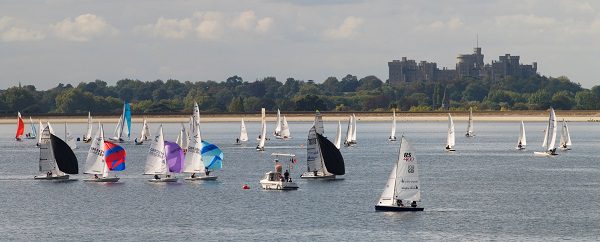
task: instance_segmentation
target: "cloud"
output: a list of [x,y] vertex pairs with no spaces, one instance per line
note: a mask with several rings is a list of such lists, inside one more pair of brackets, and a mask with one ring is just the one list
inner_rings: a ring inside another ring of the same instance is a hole
[[435,31],[444,30],[456,30],[462,27],[464,24],[460,18],[458,17],[452,17],[446,21],[437,20],[428,24],[416,26],[418,30],[431,30]]
[[326,30],[324,34],[326,38],[333,39],[345,39],[350,38],[356,35],[357,33],[357,29],[364,23],[363,19],[358,17],[350,16],[345,19],[340,26]]
[[260,19],[257,23],[256,30],[257,32],[262,33],[268,32],[272,26],[274,21],[273,18],[269,17],[267,17]]
[[198,12],[193,15],[199,19],[199,25],[195,28],[196,32],[198,38],[202,39],[211,40],[216,40],[221,38],[225,30],[222,23],[222,14],[219,12]]
[[71,41],[80,41],[78,42],[88,41],[93,38],[102,36],[107,35],[113,35],[117,33],[116,29],[110,25],[102,18],[92,14],[83,14],[76,17],[75,19],[67,18],[55,24],[51,25],[51,29],[53,30],[57,37]]
[[180,19],[169,19],[162,17],[160,17],[155,24],[150,24],[142,26],[137,27],[136,31],[144,32],[148,33],[153,36],[157,37],[161,37],[169,39],[182,39],[186,37],[189,33],[193,31],[193,23],[190,18]]
[[7,42],[26,41],[34,41],[41,40],[45,38],[45,34],[40,31],[26,28],[17,26],[14,25],[14,19],[10,17],[5,16],[0,19],[0,40]]
[[231,24],[232,27],[246,31],[254,31],[260,33],[264,33],[269,31],[274,21],[272,17],[266,17],[259,19],[257,18],[255,12],[250,10],[251,11],[245,11],[240,14],[237,18],[235,18]]
[[595,9],[591,6],[589,2],[583,1],[562,0],[560,2],[560,7],[564,10],[573,12],[586,13],[591,13],[595,12]]
[[515,15],[510,15],[496,16],[495,21],[498,26],[521,26],[525,25],[541,27],[550,26],[554,25],[557,21],[553,18],[549,17],[538,16],[533,14],[524,15],[526,14],[517,14]]

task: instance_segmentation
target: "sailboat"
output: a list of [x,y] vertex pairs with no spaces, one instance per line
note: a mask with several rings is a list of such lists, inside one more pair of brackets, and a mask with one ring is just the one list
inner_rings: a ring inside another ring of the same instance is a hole
[[475,136],[474,133],[473,118],[472,107],[470,107],[469,114],[468,125],[467,130],[465,136],[468,137],[473,137]]
[[569,130],[567,124],[567,123],[563,118],[562,127],[560,141],[560,146],[561,150],[571,150],[572,143],[571,140]]
[[109,171],[121,171],[125,169],[125,163],[126,151],[120,146],[104,140],[104,133],[102,125],[99,123],[99,128],[94,137],[87,156],[85,174],[93,174],[93,178],[86,179],[83,181],[94,182],[118,182],[120,178],[114,176],[109,178]]
[[183,173],[191,173],[190,177],[185,178],[185,180],[201,180],[201,176],[196,176],[196,173],[204,173],[204,166],[201,153],[202,147],[202,142],[199,127],[194,128],[195,132],[189,137],[189,141],[183,165],[184,166]]
[[[275,170],[273,171],[266,172],[262,179],[260,181],[261,187],[266,190],[294,190],[298,189],[298,185],[293,181],[289,175],[289,170],[290,172],[292,167],[291,163],[294,163],[295,159],[295,155],[293,154],[273,153],[275,165]],[[279,161],[280,157],[284,157],[288,159],[290,164],[288,164],[289,168],[284,173],[282,165]]]
[[352,144],[353,127],[354,129],[353,120],[353,116],[350,116],[347,127],[346,138],[344,142],[344,144],[347,146],[351,146],[353,143]]
[[148,141],[151,136],[148,123],[147,122],[146,117],[144,117],[142,125],[142,128],[141,132],[140,137],[135,139],[134,142],[136,145],[140,145],[143,144],[144,141]]
[[68,128],[67,125],[66,121],[64,125],[65,137],[64,141],[68,144],[71,149],[77,149],[77,145],[75,140]]
[[260,151],[264,151],[264,149],[266,138],[266,123],[265,110],[263,107],[261,110],[262,115],[261,124],[261,135],[259,135],[259,142],[256,148],[256,150]]
[[450,113],[448,113],[448,128],[447,139],[447,143],[446,148],[445,146],[446,151],[452,152],[456,150],[454,149],[455,143],[455,130],[454,123],[452,117]]
[[524,150],[527,144],[526,137],[525,126],[523,121],[521,121],[520,132],[518,140],[518,143],[516,149],[519,150]]
[[352,114],[353,120],[353,125],[352,134],[351,143],[353,144],[357,144],[357,119],[355,115],[356,114]]
[[248,141],[248,136],[246,126],[243,118],[242,117],[240,129],[240,134],[237,140],[236,139],[236,144],[241,144],[241,142],[245,142]]
[[[154,175],[154,178],[148,181],[155,182],[177,182],[177,178],[171,176],[170,170],[167,161],[166,151],[167,152],[164,138],[162,125],[160,125],[156,135],[151,144],[148,153],[147,157],[144,171],[144,175]],[[160,177],[160,175],[164,175],[166,177]]]
[[88,143],[92,141],[92,136],[91,138],[92,132],[92,119],[91,114],[92,113],[88,112],[87,127],[86,133],[83,138],[83,142]]
[[324,127],[322,117],[319,111],[317,110],[315,114],[315,118],[313,122],[313,126],[315,126],[316,132],[317,133],[321,135],[325,136],[324,133]]
[[393,110],[393,119],[391,133],[388,139],[390,141],[396,141],[397,137],[396,139],[396,117],[395,110]]
[[18,112],[17,123],[17,127],[15,139],[18,141],[21,141],[21,137],[24,133],[24,123],[22,118],[20,112]]
[[341,131],[342,131],[341,127],[341,123],[338,119],[338,123],[336,135],[334,144],[336,148],[340,149],[341,145]]
[[26,139],[36,139],[38,134],[37,129],[31,117],[31,116],[29,117],[30,121],[30,133],[26,135]]
[[418,172],[418,163],[413,149],[404,136],[402,136],[401,139],[399,154],[398,158],[394,165],[382,194],[378,202],[375,206],[375,211],[396,211],[400,212],[405,211],[423,211],[424,207],[418,207],[417,202],[421,202],[420,192],[420,188]]
[[188,134],[183,123],[182,122],[180,132],[176,140],[176,143],[181,147],[182,147],[183,152],[185,153],[187,150],[189,139]]
[[112,138],[110,138],[110,140],[121,143],[124,142],[123,135],[124,137],[124,127],[127,126],[127,135],[128,139],[130,138],[131,130],[131,114],[130,105],[127,101],[124,104],[123,112],[119,119],[119,121],[115,130],[114,135],[116,135]]
[[43,125],[41,120],[37,120],[39,121],[38,130],[40,132],[37,132],[38,136],[37,137],[37,141],[36,146],[39,146],[41,142],[41,134],[43,131],[44,126]]
[[282,121],[280,111],[278,108],[277,112],[276,127],[273,134],[276,138],[280,138],[281,136],[282,125]]
[[292,138],[291,135],[288,122],[287,121],[286,117],[284,114],[282,121],[280,135],[276,138],[285,140],[287,139],[291,139]]
[[50,126],[49,122],[40,134],[41,140],[39,147],[40,151],[39,162],[39,171],[43,174],[34,177],[34,179],[43,180],[69,180],[69,174],[78,174],[78,162],[76,156],[68,145],[62,140],[50,132]]
[[555,112],[553,108],[551,108],[547,126],[545,132],[544,140],[543,143],[542,147],[546,148],[546,151],[542,152],[534,152],[535,157],[536,156],[552,156],[559,155],[556,153],[555,140],[556,142],[557,122]]
[[324,179],[334,179],[338,175],[344,175],[345,171],[344,160],[338,148],[326,138],[317,132],[317,128],[313,125],[309,131],[307,143],[307,171],[301,175],[301,178]]

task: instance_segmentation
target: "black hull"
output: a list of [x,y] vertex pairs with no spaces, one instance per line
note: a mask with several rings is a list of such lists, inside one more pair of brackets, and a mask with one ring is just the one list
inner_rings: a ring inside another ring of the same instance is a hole
[[375,208],[376,211],[384,211],[403,212],[411,212],[424,211],[424,208],[422,207],[406,207],[388,206],[380,206],[376,205]]

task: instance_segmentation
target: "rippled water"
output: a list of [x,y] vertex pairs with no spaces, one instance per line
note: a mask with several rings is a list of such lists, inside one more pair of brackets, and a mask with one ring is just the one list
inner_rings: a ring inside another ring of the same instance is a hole
[[[207,123],[202,126],[203,138],[219,146],[225,153],[224,170],[215,172],[219,177],[217,182],[180,182],[176,184],[150,184],[142,174],[148,145],[136,146],[128,142],[124,146],[128,153],[126,170],[118,174],[122,178],[119,184],[97,184],[80,181],[68,182],[33,181],[33,176],[37,174],[38,154],[34,140],[13,141],[15,125],[0,125],[0,211],[2,240],[58,239],[63,240],[176,240],[193,239],[293,241],[326,240],[358,240],[362,241],[405,240],[597,240],[600,233],[600,173],[598,156],[600,127],[594,123],[570,123],[574,149],[553,158],[533,158],[532,150],[541,150],[544,123],[526,123],[529,145],[526,152],[514,150],[520,123],[476,123],[476,138],[467,138],[460,136],[467,125],[463,122],[457,123],[457,152],[450,154],[444,151],[446,122],[399,122],[399,134],[404,132],[418,153],[424,212],[414,213],[374,212],[374,206],[382,190],[398,152],[398,142],[388,142],[390,123],[358,122],[358,146],[341,149],[347,165],[344,179],[333,181],[307,181],[297,178],[300,189],[294,192],[262,191],[258,183],[264,172],[272,169],[271,152],[297,153],[299,162],[292,172],[293,177],[299,177],[305,168],[306,150],[300,147],[305,144],[310,123],[290,123],[293,139],[287,141],[269,140],[265,152],[254,151],[259,123],[247,123],[252,141],[243,146],[234,146],[233,142],[239,131],[239,123]],[[179,124],[165,124],[166,140],[175,140]],[[82,169],[89,145],[80,143],[76,152]],[[337,123],[330,122],[325,125],[326,135],[333,140]],[[84,124],[74,124],[69,128],[80,137],[84,131]],[[62,134],[62,124],[54,124],[58,134]],[[250,190],[240,189],[245,182],[251,186]],[[111,132],[114,126],[106,124],[104,129]],[[151,123],[151,129],[154,133],[158,125]],[[135,136],[140,125],[134,124]]]

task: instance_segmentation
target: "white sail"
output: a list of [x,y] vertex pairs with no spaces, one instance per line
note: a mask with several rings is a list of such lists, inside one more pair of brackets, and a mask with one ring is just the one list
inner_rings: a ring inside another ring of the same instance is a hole
[[341,123],[342,122],[338,121],[337,132],[336,131],[336,136],[334,144],[336,147],[336,148],[340,149],[341,145],[341,131],[342,131],[341,127]]
[[353,124],[353,116],[350,116],[347,127],[346,138],[344,144],[349,145],[352,143]]
[[393,119],[391,133],[389,138],[395,140],[396,138],[396,117],[395,110],[393,110]]
[[124,117],[123,113],[120,117],[114,132],[114,138],[115,140],[119,140],[122,139],[123,130],[124,126]]
[[67,126],[67,123],[65,123],[65,142],[69,145],[71,149],[77,149],[77,145],[75,140]]
[[405,137],[401,137],[401,143],[400,152],[397,164],[395,189],[395,199],[407,200],[412,201],[421,201],[420,192],[420,188],[418,173],[418,164],[415,154],[414,150],[408,142]]
[[147,157],[144,172],[144,174],[148,175],[161,174],[167,174],[168,171],[165,158],[165,151],[163,131],[162,125],[160,125],[156,135],[153,140],[150,146]]
[[520,143],[522,147],[526,146],[527,143],[526,138],[525,126],[523,121],[521,121],[520,132],[518,142],[519,145]]
[[472,108],[473,107],[470,107],[469,114],[468,124],[466,136],[470,136],[469,137],[474,135],[473,117]]
[[182,122],[181,127],[180,133],[179,135],[176,143],[181,147],[188,147],[189,137],[188,139],[188,134],[183,123]]
[[199,127],[194,127],[195,133],[190,136],[185,157],[184,163],[184,167],[183,172],[188,173],[200,173],[204,172],[204,165],[202,160],[201,151],[203,146],[200,132]]
[[40,134],[40,138],[39,147],[40,151],[39,162],[39,172],[51,172],[57,175],[58,168],[54,156],[50,139],[50,134],[51,134],[49,126],[46,126]]
[[571,146],[571,140],[567,124],[565,120],[563,119],[561,132],[560,143],[560,147],[562,148],[566,148],[569,146]]
[[307,171],[310,172],[315,172],[313,171],[321,172],[324,174],[326,173],[325,168],[323,164],[323,159],[320,148],[319,144],[318,144],[316,127],[313,125],[309,131],[307,143]]
[[276,127],[274,131],[274,136],[281,136],[282,126],[282,122],[279,108],[277,111],[277,114]]
[[353,120],[352,118],[353,122],[352,137],[352,143],[356,143],[357,139],[357,119],[355,115],[356,114],[352,114]]
[[87,124],[88,124],[85,136],[84,137],[84,141],[89,140],[92,138],[92,120],[91,114],[92,113],[88,112],[88,117]]
[[379,199],[378,205],[385,205],[389,206],[396,205],[396,202],[394,198],[395,189],[396,183],[397,170],[398,164],[398,160],[394,165],[391,171],[386,184],[382,193]]
[[146,120],[144,118],[144,131],[143,129],[144,133],[143,140],[145,141],[149,140],[151,139],[149,138],[153,136],[151,135],[149,126]]
[[317,109],[315,116],[315,118],[313,124],[315,127],[317,133],[323,135],[324,135],[324,129],[322,117],[319,111]]
[[549,151],[554,150],[555,148],[557,126],[557,122],[555,112],[553,108],[551,108],[550,113],[549,119],[546,131],[545,142],[544,141],[545,146],[544,147]]
[[96,133],[93,139],[87,156],[84,174],[102,174],[106,171],[104,168],[106,165],[104,154],[105,154],[104,139],[103,128],[101,124],[99,124],[99,128]]
[[39,145],[41,143],[42,135],[41,135],[43,131],[44,127],[41,120],[39,120],[38,129],[38,139],[37,144]]
[[257,147],[257,148],[263,150],[265,146],[266,136],[266,123],[264,122],[262,122],[261,134],[258,146]]
[[[194,106],[192,118],[192,123],[193,121],[194,125],[192,125],[192,129],[194,129],[200,125],[200,116],[199,107],[196,101],[194,104]],[[191,133],[195,133],[195,130],[190,130]]]
[[448,114],[448,126],[447,143],[447,147],[449,148],[453,148],[455,145],[455,129],[453,120],[451,114]]
[[243,117],[241,121],[240,133],[239,140],[244,142],[247,141],[248,141],[248,136],[246,127]]
[[291,138],[291,135],[288,123],[286,117],[287,116],[283,116],[281,129],[280,133],[280,137],[288,139]]
[[140,134],[140,139],[139,137],[138,142],[141,142],[146,140],[148,136],[146,133],[146,128],[147,124],[146,117],[143,118],[141,133]]
[[48,122],[47,121],[47,125],[51,134],[55,134],[55,133],[50,123]]

